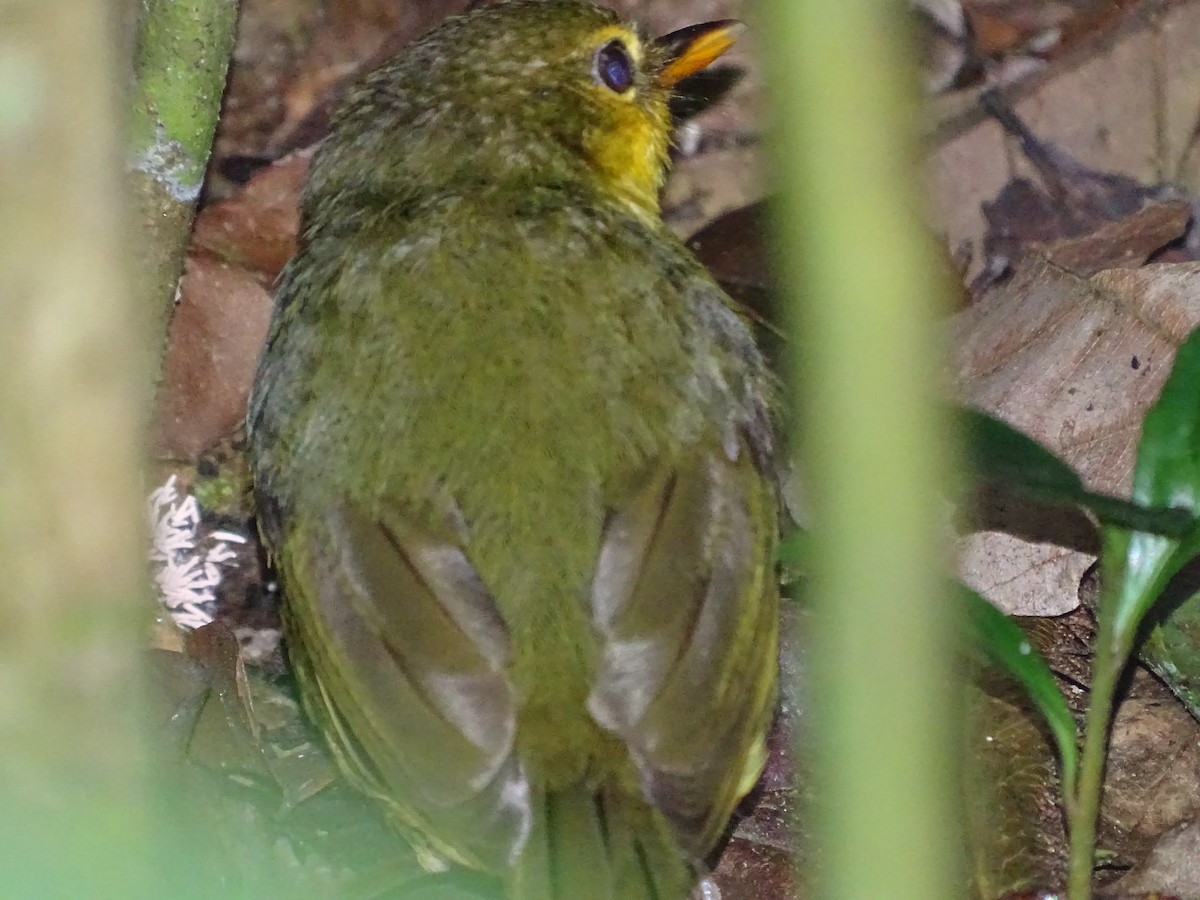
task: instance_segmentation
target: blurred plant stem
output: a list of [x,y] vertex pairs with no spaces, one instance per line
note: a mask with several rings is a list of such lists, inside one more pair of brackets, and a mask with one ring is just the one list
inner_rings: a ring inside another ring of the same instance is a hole
[[238,0],[145,0],[137,23],[133,62],[134,86],[131,98],[129,168],[136,204],[136,218],[140,231],[136,249],[138,289],[149,316],[156,317],[155,333],[164,340],[218,120],[235,33]]
[[130,287],[125,190],[122,178],[122,71],[116,51],[114,6],[101,0],[4,0],[0,35],[0,303],[0,573],[0,841],[5,897],[146,897],[153,830],[140,668],[145,611],[141,427],[148,398],[149,356]]
[[812,721],[806,732],[812,742],[818,865],[811,896],[840,900],[943,900],[965,891],[955,763],[958,621],[945,591],[944,496],[958,484],[955,446],[938,406],[944,358],[934,319],[947,306],[921,221],[917,82],[906,37],[905,5],[898,0],[848,3],[814,0],[777,0],[762,5],[762,30],[772,88],[776,175],[784,192],[778,210],[779,267],[791,292],[800,420],[798,436],[813,524]]
[[1128,661],[1129,651],[1127,646],[1119,647],[1114,634],[1114,615],[1097,616],[1097,630],[1084,738],[1077,781],[1073,785],[1064,780],[1065,803],[1070,827],[1070,854],[1067,896],[1072,900],[1088,900],[1092,895],[1095,849],[1095,836],[1117,683]]

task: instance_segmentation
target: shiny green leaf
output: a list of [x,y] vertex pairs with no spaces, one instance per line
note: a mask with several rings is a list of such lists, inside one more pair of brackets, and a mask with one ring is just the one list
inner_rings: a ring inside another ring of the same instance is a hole
[[1062,778],[1064,786],[1072,786],[1075,782],[1078,752],[1075,720],[1048,665],[1019,626],[980,595],[961,584],[958,590],[966,607],[968,623],[977,648],[1012,675],[1025,689],[1034,705],[1046,720],[1056,743],[1062,765]]
[[[1134,473],[1133,500],[1140,505],[1181,509],[1195,516],[1200,496],[1200,328],[1177,349],[1174,365],[1157,401],[1145,417]],[[1178,570],[1200,552],[1200,527],[1194,525],[1182,534],[1168,536],[1145,533],[1147,529],[1129,530],[1109,526],[1103,530],[1102,567],[1106,583],[1113,588],[1101,602],[1113,607],[1102,611],[1114,616],[1114,637],[1120,643],[1129,643],[1145,615]]]
[[1002,485],[1034,500],[1059,506],[1079,506],[1090,510],[1104,523],[1133,530],[1178,537],[1188,534],[1197,527],[1197,519],[1188,509],[1166,508],[1169,504],[1130,501],[1086,490],[1076,472],[1048,449],[1006,422],[973,408],[962,408],[959,414],[973,469],[982,480]]

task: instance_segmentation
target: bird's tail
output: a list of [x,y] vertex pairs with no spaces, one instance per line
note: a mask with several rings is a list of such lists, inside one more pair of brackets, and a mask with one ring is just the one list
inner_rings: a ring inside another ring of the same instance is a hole
[[533,799],[535,812],[531,833],[510,877],[507,894],[514,900],[687,900],[698,878],[696,870],[684,857],[664,818],[641,799],[612,789],[580,790],[541,794]]

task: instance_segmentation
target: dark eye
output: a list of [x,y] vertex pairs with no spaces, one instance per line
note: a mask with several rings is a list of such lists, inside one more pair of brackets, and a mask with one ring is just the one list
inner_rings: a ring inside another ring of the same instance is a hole
[[625,93],[633,86],[634,78],[633,64],[625,47],[620,40],[613,40],[598,50],[595,59],[595,76],[600,83],[617,93]]

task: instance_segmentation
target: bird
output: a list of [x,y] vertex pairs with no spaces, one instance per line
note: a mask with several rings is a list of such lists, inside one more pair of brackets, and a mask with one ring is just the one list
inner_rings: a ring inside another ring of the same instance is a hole
[[672,124],[667,105],[681,80],[709,65],[731,45],[742,27],[729,19],[690,26],[655,40],[610,10],[577,0],[499,0],[444,21],[352,88],[314,157],[302,196],[297,250],[282,272],[247,411],[247,436],[260,532],[281,584],[288,655],[305,708],[350,781],[374,800],[425,859],[488,873],[499,897],[523,900],[680,900],[696,889],[735,809],[760,776],[776,700],[779,588],[774,563],[779,521],[775,385],[744,317],[662,220],[658,196],[668,169]]

